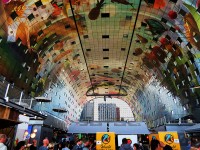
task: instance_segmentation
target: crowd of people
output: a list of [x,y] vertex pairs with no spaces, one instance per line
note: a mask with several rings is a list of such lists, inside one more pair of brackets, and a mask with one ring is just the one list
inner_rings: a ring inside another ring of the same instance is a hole
[[[96,144],[94,139],[87,139],[83,140],[81,139],[77,139],[76,143],[73,142],[65,139],[58,143],[49,143],[49,142],[48,138],[44,138],[46,139],[43,139],[43,145],[38,147],[37,146],[37,140],[33,139],[31,144],[26,144],[26,142],[25,141],[21,141],[17,143],[17,145],[11,150],[96,150]],[[124,138],[123,137],[121,147],[120,145],[119,150],[145,150],[146,148],[141,145],[137,143],[135,143],[132,145],[129,143],[128,142],[126,138]],[[162,142],[158,140],[155,139],[151,141],[150,145],[150,149],[153,150],[162,150],[160,149],[167,150],[173,150],[173,148],[169,145],[167,145]],[[5,134],[0,134],[0,150],[8,150],[6,145],[5,144],[7,137]],[[196,144],[191,146],[191,145],[187,147],[187,150],[200,150],[200,143],[196,143]]]

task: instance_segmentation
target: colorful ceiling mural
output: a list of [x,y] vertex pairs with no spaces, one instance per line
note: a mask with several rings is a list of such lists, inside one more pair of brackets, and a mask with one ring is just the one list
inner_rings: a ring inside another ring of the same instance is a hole
[[32,96],[40,96],[47,92],[52,85],[58,84],[64,86],[72,86],[78,100],[77,104],[82,105],[89,99],[87,96],[114,96],[122,99],[131,105],[132,110],[136,109],[132,103],[138,100],[134,95],[149,83],[151,78],[155,76],[162,86],[167,88],[173,95],[185,99],[190,99],[187,103],[192,110],[196,105],[196,99],[200,99],[200,91],[197,87],[200,83],[199,72],[200,50],[200,24],[199,20],[200,16],[200,0],[22,0],[0,0],[0,72],[2,76],[5,76],[7,81],[11,82]]

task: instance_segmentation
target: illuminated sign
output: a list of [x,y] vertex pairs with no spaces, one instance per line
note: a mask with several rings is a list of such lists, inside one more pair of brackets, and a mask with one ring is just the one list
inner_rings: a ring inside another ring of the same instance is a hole
[[178,134],[177,132],[158,132],[159,138],[159,140],[165,144],[170,145],[173,149],[174,150],[181,150],[179,141]]
[[96,150],[115,150],[115,133],[113,132],[97,132],[96,135]]

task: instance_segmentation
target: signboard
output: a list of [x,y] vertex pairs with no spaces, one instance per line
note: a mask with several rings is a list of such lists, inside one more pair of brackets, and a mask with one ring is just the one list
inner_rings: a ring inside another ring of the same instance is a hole
[[122,142],[122,139],[125,138],[127,139],[129,145],[130,143],[131,147],[134,143],[138,143],[137,135],[118,135],[118,146],[121,146]]
[[178,137],[178,133],[176,132],[158,132],[159,138],[159,140],[163,142],[165,144],[170,145],[173,149],[174,150],[181,150],[180,145],[179,139]]
[[97,132],[96,135],[96,150],[116,150],[115,147],[115,133],[113,132]]

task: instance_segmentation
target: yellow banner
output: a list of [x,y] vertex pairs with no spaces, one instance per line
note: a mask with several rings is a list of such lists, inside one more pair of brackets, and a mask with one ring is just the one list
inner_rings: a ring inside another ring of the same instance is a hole
[[178,133],[176,132],[158,132],[159,138],[159,140],[163,142],[165,144],[170,145],[173,149],[174,150],[181,150],[180,145],[179,139],[178,137]]
[[96,150],[115,150],[115,133],[113,132],[97,132],[96,135]]

